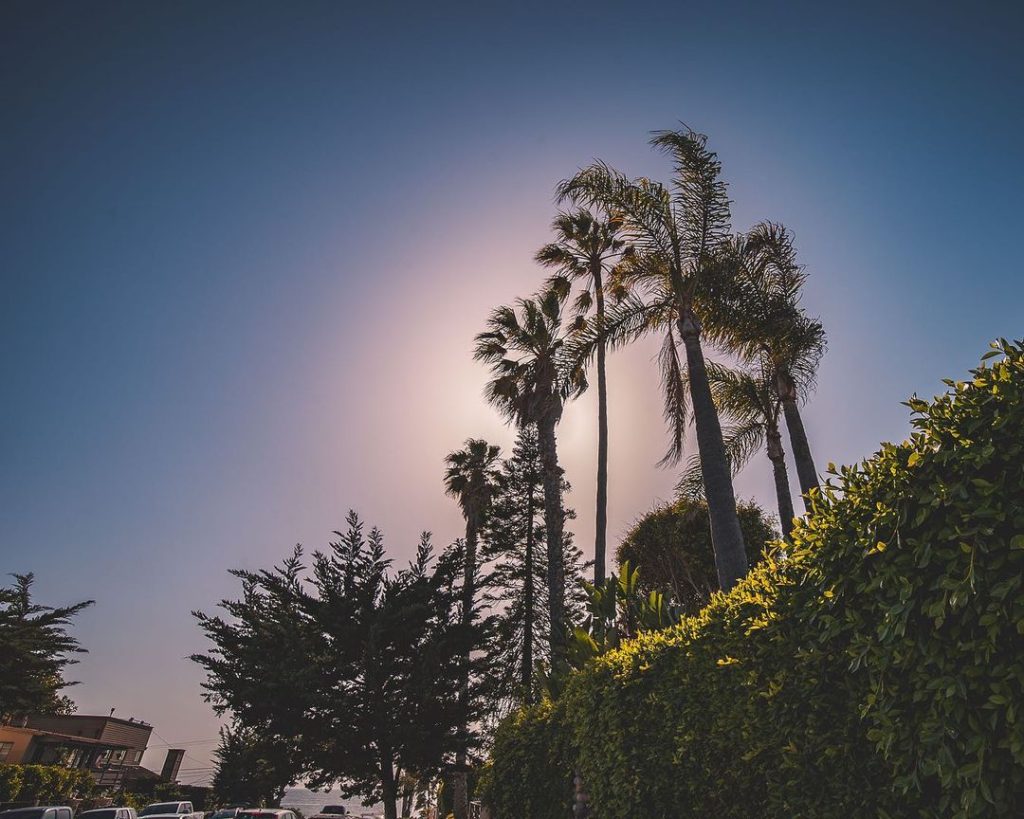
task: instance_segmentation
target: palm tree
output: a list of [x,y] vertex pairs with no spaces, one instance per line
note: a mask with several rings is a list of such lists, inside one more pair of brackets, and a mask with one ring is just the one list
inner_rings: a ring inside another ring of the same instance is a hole
[[[724,442],[734,476],[759,449],[765,448],[772,465],[779,515],[783,535],[788,541],[792,528],[794,511],[779,424],[782,410],[772,369],[767,361],[762,360],[761,365],[751,370],[735,370],[713,363],[708,365],[708,373],[712,391],[719,412],[726,414],[733,422],[725,431]],[[685,492],[694,493],[703,486],[699,458],[691,458],[688,470],[678,487]]]
[[646,288],[651,301],[628,297],[602,330],[610,340],[616,331],[620,340],[654,329],[667,329],[661,360],[667,414],[672,430],[672,443],[667,461],[676,463],[681,456],[683,436],[689,414],[683,376],[684,368],[677,355],[676,332],[685,347],[687,381],[709,511],[717,570],[722,589],[729,590],[747,571],[747,561],[721,428],[710,387],[702,346],[702,333],[714,310],[728,269],[717,262],[718,252],[727,242],[730,231],[730,208],[718,158],[706,145],[706,137],[689,130],[656,132],[650,143],[673,160],[674,172],[670,188],[646,178],[632,180],[599,161],[559,185],[559,199],[598,205],[623,222],[623,236],[635,249],[629,261],[630,279]]
[[[535,259],[543,265],[556,268],[557,273],[549,279],[547,286],[563,299],[567,298],[574,281],[583,284],[574,302],[580,320],[593,309],[599,327],[605,323],[606,276],[611,273],[615,261],[622,255],[625,243],[619,236],[620,222],[615,219],[601,220],[584,208],[568,213],[560,213],[551,224],[557,239],[538,250]],[[598,455],[594,571],[595,585],[603,585],[605,579],[608,481],[608,416],[606,374],[606,340],[602,336],[597,343],[596,352],[598,399]]]
[[549,644],[553,666],[564,663],[566,628],[564,594],[565,573],[563,549],[564,511],[562,503],[562,474],[557,455],[556,430],[566,400],[580,393],[586,386],[582,367],[567,362],[563,353],[561,301],[550,291],[534,298],[518,300],[515,307],[503,306],[494,310],[488,320],[487,330],[476,337],[475,359],[490,364],[492,377],[485,388],[487,400],[518,426],[536,424],[543,472],[549,619]]
[[444,482],[446,494],[458,501],[466,523],[465,542],[465,555],[462,617],[467,623],[472,617],[475,600],[475,589],[479,535],[492,501],[500,486],[500,448],[480,439],[467,439],[463,449],[450,453],[445,460],[446,468]]
[[806,508],[811,490],[818,487],[818,477],[798,405],[813,387],[818,366],[827,344],[825,332],[821,322],[808,316],[799,306],[801,290],[807,276],[797,262],[792,234],[784,226],[764,221],[744,236],[734,241],[732,250],[740,275],[732,310],[726,312],[719,328],[729,347],[744,357],[766,362],[774,388],[781,402],[796,466],[799,483]]
[[[466,522],[464,566],[464,576],[462,590],[462,620],[465,625],[471,625],[475,606],[478,540],[492,501],[500,486],[500,448],[480,439],[467,439],[464,448],[451,453],[445,459],[446,469],[444,478],[445,492],[458,501]],[[456,758],[456,772],[453,791],[455,814],[460,819],[468,818],[468,791],[465,768],[468,755],[468,726],[463,726]],[[464,701],[468,698],[469,682],[468,658],[466,656],[459,694]]]

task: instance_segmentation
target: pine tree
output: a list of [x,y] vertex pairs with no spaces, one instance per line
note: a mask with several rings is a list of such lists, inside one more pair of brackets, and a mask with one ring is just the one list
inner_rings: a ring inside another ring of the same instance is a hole
[[33,574],[14,574],[15,583],[9,587],[0,588],[0,722],[13,716],[31,713],[68,713],[74,711],[74,704],[60,692],[72,683],[64,678],[65,668],[77,662],[73,655],[84,652],[75,638],[66,632],[74,617],[94,602],[85,601],[64,607],[53,607],[37,604],[32,599]]
[[[482,555],[489,566],[484,603],[493,613],[491,634],[486,662],[492,717],[499,717],[518,704],[535,702],[539,691],[535,670],[539,663],[550,664],[550,655],[547,577],[548,573],[543,501],[543,469],[536,430],[532,425],[521,427],[510,457],[503,462],[501,487],[492,504]],[[563,557],[565,568],[565,600],[568,622],[578,622],[585,603],[582,553],[574,544],[571,531],[563,534]],[[576,515],[567,507],[566,518],[572,520]],[[570,487],[563,480],[563,496]]]

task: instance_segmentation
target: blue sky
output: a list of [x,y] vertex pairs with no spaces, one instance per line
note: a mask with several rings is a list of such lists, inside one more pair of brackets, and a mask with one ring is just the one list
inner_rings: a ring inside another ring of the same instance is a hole
[[[830,348],[806,419],[818,461],[852,462],[908,432],[906,396],[939,392],[942,377],[965,374],[993,337],[1022,335],[1024,292],[1017,250],[1024,199],[1022,12],[1013,4],[695,4],[416,4],[266,3],[168,4],[7,2],[0,11],[0,241],[4,297],[0,301],[0,570],[37,572],[40,597],[53,602],[96,597],[76,631],[90,652],[77,669],[79,706],[146,718],[170,744],[188,740],[198,779],[217,729],[197,690],[201,675],[182,658],[203,646],[188,613],[236,591],[225,569],[274,563],[294,542],[320,546],[351,506],[385,530],[397,558],[409,555],[422,528],[446,543],[460,533],[458,510],[440,490],[441,458],[467,436],[512,437],[479,398],[486,373],[470,360],[471,341],[492,306],[532,291],[542,277],[529,260],[548,235],[554,183],[597,156],[631,174],[667,175],[666,164],[645,145],[649,131],[684,122],[708,134],[724,165],[739,230],[767,217],[791,227],[810,276],[805,304],[829,330]],[[611,365],[611,540],[672,488],[674,475],[654,468],[664,444],[651,350],[640,347],[615,356]],[[568,410],[560,435],[581,546],[592,539],[595,406],[589,395]],[[739,492],[772,506],[770,472],[756,463],[739,479]]]

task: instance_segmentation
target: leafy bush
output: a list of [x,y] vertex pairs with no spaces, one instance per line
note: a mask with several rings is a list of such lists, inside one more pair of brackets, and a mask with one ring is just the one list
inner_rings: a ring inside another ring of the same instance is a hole
[[17,799],[21,791],[23,780],[21,766],[12,764],[0,764],[0,802],[11,802]]
[[0,769],[0,801],[12,801],[49,803],[62,800],[87,796],[92,790],[94,785],[93,780],[87,771],[68,769],[55,765],[35,765],[1,764]]
[[495,811],[498,817],[523,817],[527,819],[565,819],[570,816],[573,798],[572,773],[573,754],[570,747],[570,732],[564,722],[564,710],[559,703],[545,700],[540,704],[523,708],[509,716],[496,730],[491,760],[481,773],[477,791],[481,799]]
[[[994,817],[1024,815],[1024,727],[1019,713],[1024,687],[1024,348],[1002,342],[1004,358],[930,403],[912,398],[915,433],[902,445],[887,445],[859,466],[835,470],[784,553],[772,554],[728,595],[716,594],[707,608],[670,630],[646,634],[595,661],[570,681],[559,710],[549,711],[545,725],[510,723],[494,749],[493,770],[510,767],[503,755],[540,754],[535,738],[546,737],[550,747],[574,747],[577,755],[562,762],[561,777],[579,767],[600,819],[637,815],[656,817],[826,817]],[[506,794],[498,818],[543,815],[506,809],[517,801]]]
[[[636,522],[618,547],[616,553],[619,564],[629,563],[639,570],[641,589],[645,592],[657,591],[666,595],[686,612],[694,614],[707,604],[711,595],[719,589],[717,572],[711,538],[710,523],[706,500],[683,495],[672,503],[655,507]],[[740,501],[736,507],[746,546],[748,562],[752,567],[762,559],[767,544],[779,536],[767,514],[756,503]]]

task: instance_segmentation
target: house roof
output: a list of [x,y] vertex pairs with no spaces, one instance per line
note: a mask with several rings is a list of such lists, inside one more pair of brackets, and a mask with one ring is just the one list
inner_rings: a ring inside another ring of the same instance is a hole
[[57,741],[116,749],[129,749],[134,746],[87,737],[66,734],[39,729],[13,726],[0,726],[0,736],[8,732],[12,732],[20,734],[27,734],[39,737],[52,738]]

